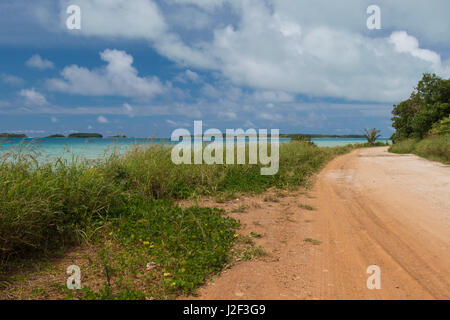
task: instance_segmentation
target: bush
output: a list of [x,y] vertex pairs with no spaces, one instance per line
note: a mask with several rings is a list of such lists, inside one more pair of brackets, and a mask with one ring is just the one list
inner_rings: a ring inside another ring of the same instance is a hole
[[389,148],[389,151],[393,153],[403,154],[408,153],[412,153],[416,144],[419,141],[415,139],[406,139],[395,143]]
[[155,263],[165,274],[164,283],[169,291],[180,290],[191,292],[199,285],[204,283],[206,275],[220,271],[226,262],[229,250],[235,237],[235,229],[239,224],[231,218],[223,217],[224,211],[217,209],[194,207],[183,209],[166,200],[159,200],[151,202],[140,199],[135,199],[123,207],[116,210],[121,215],[115,222],[115,234],[119,235],[124,246],[131,247],[142,247],[150,253]]
[[422,140],[407,139],[396,143],[389,149],[390,152],[403,154],[408,153],[413,153],[422,157],[427,158],[431,160],[439,161],[445,163],[450,163],[450,135],[446,135],[442,136],[434,136],[426,138]]
[[121,202],[119,188],[100,174],[98,169],[94,167],[88,167],[82,163],[68,164],[60,161],[56,163],[39,166],[35,165],[32,160],[18,157],[15,161],[1,161],[0,166],[0,240],[1,260],[6,260],[10,254],[22,254],[26,251],[45,250],[70,244],[79,241],[87,227],[107,214],[109,209]]

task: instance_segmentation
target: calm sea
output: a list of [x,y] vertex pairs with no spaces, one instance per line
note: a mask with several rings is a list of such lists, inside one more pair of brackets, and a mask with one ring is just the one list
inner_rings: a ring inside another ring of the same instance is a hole
[[[27,150],[32,150],[36,154],[39,161],[51,161],[56,158],[71,159],[75,157],[91,160],[99,159],[114,152],[119,153],[124,153],[129,148],[134,145],[171,144],[175,144],[178,142],[172,142],[166,139],[122,138],[104,138],[100,139],[94,138],[89,139],[79,138],[37,138],[35,139],[0,139],[0,154],[4,154],[13,149],[17,151],[21,148]],[[312,141],[319,146],[335,146],[367,142],[365,139],[354,138],[350,139],[338,138],[313,138]],[[289,138],[280,139],[280,143],[290,142]],[[387,141],[387,139],[380,139],[380,141]]]

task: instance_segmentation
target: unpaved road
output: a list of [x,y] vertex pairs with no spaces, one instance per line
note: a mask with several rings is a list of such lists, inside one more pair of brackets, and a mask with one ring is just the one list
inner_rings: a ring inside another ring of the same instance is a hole
[[[388,153],[386,148],[357,149],[350,154],[339,157],[330,162],[318,176],[313,190],[308,194],[291,194],[274,202],[264,201],[263,196],[239,199],[236,203],[221,205],[226,209],[246,205],[251,208],[245,213],[230,213],[230,215],[241,220],[243,224],[243,233],[257,232],[264,236],[256,241],[270,253],[270,257],[256,261],[241,262],[200,289],[197,299],[450,299],[450,167],[409,155],[397,155]],[[366,272],[369,265],[378,265],[381,271],[381,289],[368,290],[366,283],[369,276]],[[318,210],[306,210],[301,205],[306,203],[313,206]],[[320,241],[308,242],[307,238]]]

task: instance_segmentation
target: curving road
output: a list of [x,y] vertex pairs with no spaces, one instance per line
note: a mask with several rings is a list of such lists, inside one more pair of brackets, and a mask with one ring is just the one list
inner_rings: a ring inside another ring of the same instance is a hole
[[[435,162],[431,162],[412,155],[399,155],[388,153],[386,148],[360,149],[350,154],[337,158],[328,164],[318,177],[316,188],[319,210],[314,228],[318,238],[324,242],[313,259],[314,296],[322,299],[331,298],[366,299],[450,299],[450,167]],[[366,281],[369,276],[366,272],[368,265],[378,265],[381,271],[381,289],[367,290]]]
[[[196,298],[203,299],[450,299],[450,167],[411,155],[399,155],[387,153],[387,147],[356,150],[349,154],[335,158],[321,172],[312,191],[278,198],[276,202],[266,202],[263,195],[245,198],[226,204],[207,204],[221,206],[242,222],[241,234],[255,232],[264,236],[254,241],[269,253],[269,257],[261,260],[241,262],[201,288]],[[373,264],[380,268],[380,289],[368,289],[367,284],[368,277],[367,268]],[[245,204],[250,210],[244,213],[238,213],[233,210]],[[304,203],[312,205],[318,210],[305,210]]]

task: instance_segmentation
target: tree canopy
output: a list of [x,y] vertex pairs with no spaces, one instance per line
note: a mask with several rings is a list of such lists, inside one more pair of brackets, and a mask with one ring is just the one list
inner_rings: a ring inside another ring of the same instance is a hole
[[446,80],[441,78],[434,74],[424,74],[417,86],[411,94],[410,98],[394,106],[392,113],[393,127],[397,130],[391,138],[394,141],[410,138],[422,138],[429,134],[432,128],[442,120],[450,115],[450,79]]

